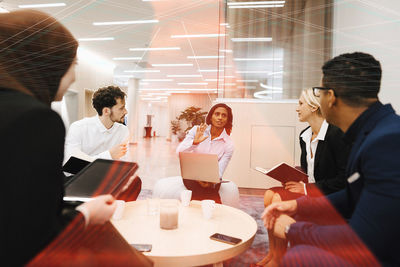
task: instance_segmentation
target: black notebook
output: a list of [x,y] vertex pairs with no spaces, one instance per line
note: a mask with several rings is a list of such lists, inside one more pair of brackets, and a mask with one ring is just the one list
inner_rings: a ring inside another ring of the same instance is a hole
[[65,192],[64,201],[87,201],[96,195],[101,194],[110,194],[115,196],[120,192],[118,192],[129,179],[134,174],[138,168],[138,164],[131,162],[102,159],[97,159],[89,164],[72,178],[65,186]]

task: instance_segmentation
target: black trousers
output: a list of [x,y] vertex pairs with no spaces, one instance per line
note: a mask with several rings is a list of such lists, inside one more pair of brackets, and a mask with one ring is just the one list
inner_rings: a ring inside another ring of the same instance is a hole
[[184,184],[187,189],[192,191],[192,200],[202,200],[209,199],[213,200],[217,203],[221,204],[221,200],[220,198],[219,191],[221,184],[221,183],[214,184],[209,182],[207,187],[204,187],[197,182],[198,181],[183,179]]

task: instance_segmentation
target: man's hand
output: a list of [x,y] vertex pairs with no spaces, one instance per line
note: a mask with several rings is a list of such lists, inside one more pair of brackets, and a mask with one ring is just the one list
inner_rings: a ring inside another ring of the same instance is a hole
[[127,144],[125,143],[121,143],[123,144],[119,144],[113,147],[109,150],[110,156],[111,154],[112,159],[116,160],[119,159],[126,154],[127,150]]
[[297,210],[297,201],[295,200],[291,200],[289,201],[277,202],[273,203],[267,207],[264,211],[262,215],[262,220],[263,218],[264,225],[268,230],[272,230],[274,226],[276,221],[280,215],[285,214],[290,216],[295,214]]
[[116,208],[116,203],[114,197],[110,195],[101,195],[88,202],[82,204],[83,208],[87,210],[89,217],[89,224],[93,225],[94,224],[102,224],[106,222],[110,219],[114,212]]
[[304,187],[304,183],[300,182],[289,181],[284,184],[284,188],[289,191],[295,193],[305,194]]
[[193,145],[197,145],[202,142],[208,138],[208,136],[204,136],[204,131],[206,130],[207,126],[207,125],[203,123],[197,127],[196,133],[193,141]]
[[275,223],[273,230],[273,234],[277,237],[282,239],[286,239],[286,237],[285,230],[286,226],[290,225],[296,222],[294,219],[287,215],[285,215],[283,214],[278,217]]

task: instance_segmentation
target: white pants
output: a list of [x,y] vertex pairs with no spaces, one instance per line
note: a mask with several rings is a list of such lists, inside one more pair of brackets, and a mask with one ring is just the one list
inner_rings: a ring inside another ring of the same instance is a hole
[[[186,190],[181,176],[176,176],[170,177],[160,179],[155,185],[153,191],[153,198],[170,199],[180,199],[180,195],[183,190]],[[238,188],[234,182],[230,181],[228,182],[221,183],[221,186],[219,190],[219,194],[221,199],[222,204],[230,206],[237,208],[239,207],[239,193]]]

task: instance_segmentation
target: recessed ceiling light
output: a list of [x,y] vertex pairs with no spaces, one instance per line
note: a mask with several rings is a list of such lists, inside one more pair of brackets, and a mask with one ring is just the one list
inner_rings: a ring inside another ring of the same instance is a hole
[[93,22],[93,25],[96,26],[113,25],[120,25],[137,24],[142,24],[153,23],[157,23],[160,21],[156,20],[137,20],[133,21],[120,21],[102,22]]
[[187,59],[213,59],[224,58],[224,56],[187,56]]
[[49,3],[45,4],[32,4],[18,5],[19,8],[38,8],[55,7],[59,7],[66,6],[66,4],[64,3]]
[[224,72],[224,70],[220,69],[222,70],[214,69],[201,69],[197,71],[200,72],[216,72],[221,71],[219,72]]
[[187,66],[193,66],[193,64],[191,63],[180,63],[176,64],[152,64],[153,67],[172,67]]
[[218,51],[221,51],[219,52],[226,53],[231,53],[234,51],[230,50],[222,49]]
[[180,91],[169,91],[169,93],[190,93],[190,91],[184,90]]
[[159,70],[126,70],[123,72],[130,73],[156,73],[161,71]]
[[192,75],[188,74],[189,75],[183,74],[179,75],[175,74],[176,75],[167,75],[168,78],[189,78],[202,77],[202,75],[198,74],[190,74]]
[[171,38],[200,38],[217,37],[226,36],[226,34],[192,34],[190,35],[171,35]]
[[283,1],[264,1],[248,2],[230,2],[229,1],[228,6],[245,5],[266,5],[281,4],[285,4],[285,1],[281,0]]
[[192,83],[181,82],[176,84],[181,85],[209,85],[207,84],[209,83],[205,82]]
[[271,42],[272,40],[272,38],[270,37],[255,37],[251,38],[232,38],[230,39],[234,42]]
[[114,57],[113,60],[140,60],[143,58],[139,57]]
[[174,80],[172,79],[142,79],[142,81],[147,82],[171,82]]
[[239,6],[229,6],[230,9],[235,9],[252,8],[271,8],[284,7],[283,3],[282,5],[255,5]]
[[129,51],[157,51],[174,50],[179,50],[182,48],[178,47],[156,47],[152,48],[129,48]]

